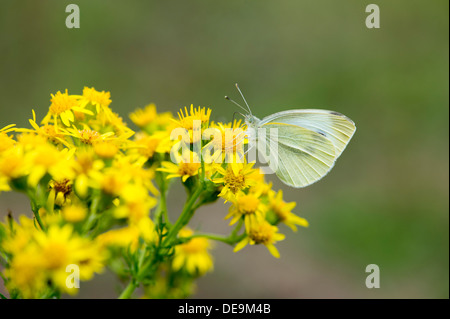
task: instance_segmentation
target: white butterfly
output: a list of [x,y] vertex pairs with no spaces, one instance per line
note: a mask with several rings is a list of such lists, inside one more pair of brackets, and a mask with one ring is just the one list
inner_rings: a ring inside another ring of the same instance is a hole
[[271,151],[267,154],[262,153],[266,161],[282,182],[290,186],[298,188],[310,185],[321,179],[330,171],[356,131],[356,127],[353,121],[344,115],[333,111],[314,109],[292,110],[275,113],[266,117],[261,120],[252,115],[251,111],[238,85],[235,84],[247,107],[248,111],[228,97],[224,97],[248,112],[244,117],[247,128],[246,133],[249,137],[249,144],[257,145],[258,139],[264,139],[265,145],[272,145],[270,133],[259,138],[258,132],[262,127],[268,131],[275,128],[278,132],[277,137],[277,151]]

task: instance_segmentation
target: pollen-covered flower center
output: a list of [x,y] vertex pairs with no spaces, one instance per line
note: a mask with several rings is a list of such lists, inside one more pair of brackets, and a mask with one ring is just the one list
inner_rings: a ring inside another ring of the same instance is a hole
[[257,210],[260,203],[260,200],[256,197],[252,195],[244,195],[240,197],[239,197],[237,201],[238,206],[241,213],[244,214],[254,214]]
[[58,115],[66,111],[71,109],[73,107],[78,105],[78,99],[74,96],[69,95],[66,90],[66,93],[57,92],[54,96],[52,93],[51,105],[50,108],[50,113],[57,115]]
[[233,170],[229,169],[228,168],[227,173],[224,177],[225,184],[228,186],[232,193],[236,194],[237,192],[245,187],[245,176],[240,173],[240,171],[238,175],[234,175]]
[[258,244],[262,244],[266,245],[271,243],[273,234],[272,226],[267,223],[263,223],[250,229],[248,236],[254,241]]
[[178,173],[182,176],[187,175],[192,176],[196,174],[201,165],[200,163],[186,163],[182,162],[179,164],[179,168]]
[[55,140],[56,137],[61,137],[64,135],[57,133],[54,126],[52,125],[47,124],[43,126],[42,127],[42,132],[46,135],[53,140]]
[[82,130],[77,131],[80,135],[80,141],[85,144],[91,145],[100,138],[100,134],[97,132],[92,130],[86,129]]
[[60,181],[53,181],[53,188],[55,189],[56,193],[61,193],[65,196],[69,195],[72,191],[72,186],[69,179],[64,179]]

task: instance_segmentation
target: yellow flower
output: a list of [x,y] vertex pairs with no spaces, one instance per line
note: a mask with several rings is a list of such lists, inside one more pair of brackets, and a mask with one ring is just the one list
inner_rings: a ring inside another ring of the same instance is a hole
[[45,274],[43,271],[44,265],[44,260],[39,254],[36,245],[30,245],[27,249],[19,251],[15,254],[11,261],[9,268],[5,270],[4,274],[8,279],[7,286],[9,290],[16,289],[20,291],[24,298],[38,298],[44,289],[46,284],[45,279],[46,279]]
[[283,195],[282,190],[279,190],[275,196],[274,193],[276,192],[271,192],[270,197],[270,203],[269,207],[273,210],[279,220],[289,226],[293,231],[297,231],[296,225],[302,226],[304,227],[308,227],[308,223],[307,220],[296,215],[291,212],[297,204],[294,202],[287,203],[283,201],[282,197]]
[[[182,267],[186,267],[187,272],[192,275],[201,275],[213,269],[213,261],[211,256],[208,251],[211,247],[210,241],[205,238],[196,237],[191,239],[188,242],[175,246],[175,255],[172,264],[172,268],[176,271],[180,270]],[[179,233],[179,237],[190,237],[193,233],[190,229],[184,228]]]
[[24,134],[20,134],[17,138],[19,144],[24,147],[25,150],[31,150],[38,146],[44,145],[47,144],[47,139],[44,137],[40,135],[33,133],[22,133]]
[[116,136],[117,140],[124,142],[133,135],[136,133],[134,131],[127,127],[127,124],[123,122],[123,120],[120,116],[113,112],[108,108],[104,108],[102,112],[98,113],[95,119],[88,122],[91,128],[100,132],[108,132],[113,131]]
[[249,193],[258,193],[262,195],[260,196],[267,196],[271,190],[272,186],[272,182],[268,183],[266,183],[264,178],[264,174],[260,173],[260,169],[254,169],[251,174],[250,172],[249,178],[255,181],[255,185],[251,185],[253,186],[249,188]]
[[239,159],[243,157],[244,153],[244,144],[246,143],[245,134],[244,134],[246,127],[245,125],[241,124],[241,120],[234,120],[234,123],[216,123],[212,122],[210,126],[211,127],[216,129],[220,132],[221,138],[217,139],[213,138],[205,147],[214,147],[214,149],[222,149],[222,161],[231,162],[241,162],[236,160],[237,159],[236,155],[239,156]]
[[84,108],[89,103],[96,107],[96,110],[97,114],[101,112],[99,111],[102,109],[108,108],[108,107],[112,101],[111,102],[110,96],[110,92],[101,91],[101,92],[97,91],[92,87],[93,88],[84,87],[83,92],[83,94],[80,100],[80,106]]
[[186,106],[184,112],[184,114],[182,109],[178,112],[179,120],[177,121],[173,120],[179,125],[177,126],[184,128],[189,131],[192,131],[194,122],[192,121],[196,120],[200,121],[202,125],[208,123],[210,117],[211,111],[211,109],[203,107],[194,108],[192,104],[191,105],[189,112]]
[[3,176],[9,180],[21,177],[27,175],[29,172],[30,167],[27,162],[22,146],[17,146],[19,147],[14,147],[10,148],[2,153],[0,153],[0,176]]
[[3,248],[12,255],[10,266],[4,274],[10,279],[8,283],[10,287],[18,288],[25,298],[37,298],[45,287],[50,283],[61,291],[72,294],[76,293],[78,289],[71,289],[66,286],[66,279],[68,275],[66,268],[70,265],[77,265],[80,270],[80,280],[90,280],[94,273],[102,272],[105,255],[96,241],[81,237],[73,232],[72,225],[65,225],[61,227],[56,224],[49,225],[47,232],[42,232],[35,227],[32,219],[20,216],[20,225],[13,221],[13,232],[8,231],[8,237],[2,244]]
[[49,144],[45,144],[36,148],[36,149],[29,153],[30,174],[28,178],[28,184],[31,186],[36,186],[44,175],[48,172],[55,179],[61,179],[66,178],[73,179],[73,167],[72,156],[75,149],[68,151],[68,149],[59,150],[55,147]]
[[167,161],[161,163],[163,167],[156,170],[169,173],[167,179],[178,177],[181,177],[184,183],[189,177],[194,176],[198,174],[201,167],[201,164],[197,154],[193,152],[189,152],[191,154],[183,156],[178,165]]
[[88,189],[93,184],[93,180],[97,181],[101,180],[103,176],[101,171],[104,166],[104,162],[95,158],[94,152],[90,149],[84,149],[86,150],[77,151],[75,160],[73,165],[74,171],[76,175],[74,186],[76,191],[79,196],[84,197],[87,195]]
[[78,205],[68,205],[63,208],[62,212],[61,212],[64,219],[69,222],[74,223],[84,220],[87,214],[87,210],[84,206]]
[[7,239],[2,242],[3,249],[8,252],[14,255],[24,250],[30,242],[33,234],[36,229],[32,220],[22,214],[19,218],[20,223],[18,223],[14,220],[12,220],[13,224],[13,231],[10,231],[8,226],[6,229],[8,230]]
[[76,138],[83,144],[89,145],[93,145],[96,143],[103,142],[107,140],[112,139],[111,136],[113,136],[115,132],[109,132],[102,134],[94,130],[92,130],[86,126],[81,130],[77,129],[74,125],[72,128],[68,128],[67,130],[61,130],[65,136],[66,135],[71,136]]
[[117,157],[114,162],[112,167],[109,169],[115,170],[119,173],[125,176],[130,180],[134,180],[134,183],[142,185],[149,190],[152,194],[157,195],[159,192],[155,187],[152,182],[155,173],[152,168],[148,169],[144,168],[144,164],[146,163],[147,159],[143,157],[138,158],[140,159],[135,160],[128,156],[124,156],[120,157]]
[[50,181],[49,186],[50,190],[47,203],[48,203],[48,207],[53,208],[54,203],[59,206],[63,206],[67,203],[70,204],[69,196],[72,194],[72,186],[73,182],[68,179],[64,179],[60,180],[54,180]]
[[113,196],[119,196],[125,186],[129,180],[129,176],[123,174],[117,170],[111,169],[107,171],[101,176],[100,187],[106,194]]
[[119,149],[113,142],[105,141],[101,141],[103,142],[98,142],[94,144],[94,150],[96,154],[100,157],[104,159],[110,159],[112,158],[118,153]]
[[51,118],[53,118],[53,123],[56,127],[57,123],[57,119],[60,118],[62,122],[65,126],[70,126],[70,123],[75,121],[74,113],[75,111],[88,114],[93,115],[92,112],[80,106],[79,96],[73,95],[69,95],[67,88],[64,94],[58,91],[55,95],[51,94],[52,97],[49,112],[44,118],[42,123],[47,125]]
[[248,163],[238,163],[232,162],[227,165],[226,169],[225,169],[218,165],[214,168],[223,176],[214,178],[213,177],[212,181],[217,184],[222,184],[224,185],[219,195],[218,196],[222,197],[227,201],[235,198],[236,194],[245,189],[256,184],[256,180],[252,179],[251,177],[254,171],[252,167],[255,163],[246,164]]
[[122,201],[121,205],[115,209],[114,214],[115,218],[128,218],[132,222],[137,222],[143,218],[147,217],[151,208],[153,208],[156,204],[156,199],[150,196],[147,189],[143,185],[133,184],[126,184],[123,188],[121,192],[120,197]]
[[266,207],[259,197],[259,194],[251,194],[253,193],[246,194],[241,192],[236,195],[234,199],[232,200],[233,204],[230,208],[229,213],[224,219],[232,218],[229,225],[232,225],[238,221],[242,217],[244,217],[245,226],[247,231],[251,228],[252,225],[264,219],[265,217]]
[[149,104],[143,109],[138,109],[129,115],[130,119],[141,129],[145,129],[147,133],[153,133],[154,131],[163,130],[170,124],[173,118],[171,112],[165,112],[158,115],[155,104]]
[[46,124],[42,126],[39,126],[36,121],[36,116],[34,110],[32,110],[33,118],[28,121],[34,129],[29,129],[23,128],[15,130],[19,132],[32,133],[36,133],[38,136],[43,137],[48,141],[57,144],[62,144],[68,147],[72,146],[64,139],[64,134],[60,133],[55,126],[50,124]]
[[110,230],[96,237],[103,246],[116,246],[126,248],[130,247],[131,251],[135,251],[138,246],[139,240],[139,229],[135,227],[129,227],[122,227],[124,228]]
[[156,152],[164,152],[167,148],[159,146],[161,143],[167,136],[165,132],[158,132],[151,135],[140,134],[136,136],[136,148],[139,154],[147,158],[152,158]]
[[145,217],[147,218],[143,218],[136,223],[132,223],[125,227],[118,229],[110,230],[102,234],[97,237],[98,241],[104,246],[115,246],[125,248],[131,247],[130,248],[133,252],[138,248],[139,244],[139,238],[141,238],[147,243],[155,242],[157,240],[158,236],[153,223],[149,217]]
[[15,142],[12,136],[8,136],[7,133],[13,130],[13,126],[15,126],[15,124],[12,124],[0,129],[0,153],[14,146]]
[[35,232],[34,237],[44,261],[44,267],[49,273],[52,280],[57,287],[65,292],[72,293],[76,293],[76,289],[71,289],[66,286],[66,277],[67,279],[66,266],[74,264],[80,267],[80,280],[90,280],[95,272],[100,273],[103,269],[103,260],[105,256],[100,250],[100,246],[86,238],[82,238],[75,234],[71,225],[65,225],[61,227],[55,225],[51,225],[46,233],[42,232]]
[[277,249],[274,245],[277,241],[281,241],[285,238],[285,234],[278,233],[278,228],[263,220],[263,221],[253,224],[247,232],[247,236],[235,246],[234,251],[235,253],[243,248],[248,244],[262,244],[266,246],[271,254],[275,257],[279,259],[280,255]]

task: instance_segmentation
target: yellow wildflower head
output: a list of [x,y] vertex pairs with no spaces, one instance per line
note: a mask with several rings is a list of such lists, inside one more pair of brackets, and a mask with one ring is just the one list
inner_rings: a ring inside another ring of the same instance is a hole
[[7,133],[12,126],[14,126],[15,125],[10,125],[5,127],[0,130],[0,153],[14,146],[15,142],[12,136],[8,136]]
[[70,126],[70,123],[75,121],[74,112],[75,111],[89,114],[93,113],[89,111],[80,106],[79,96],[75,95],[69,95],[67,88],[64,94],[59,91],[54,95],[52,93],[51,104],[49,109],[49,113],[45,116],[42,122],[47,125],[52,116],[55,126],[56,124],[59,117],[65,126]]
[[228,163],[226,169],[222,168],[220,165],[215,166],[216,171],[222,175],[222,176],[214,178],[212,181],[217,184],[223,184],[224,187],[222,188],[221,193],[217,196],[223,197],[227,201],[235,198],[236,194],[245,189],[256,184],[255,180],[251,178],[255,170],[251,168],[255,163],[246,164],[248,163],[241,163],[231,162],[233,163]]
[[81,106],[84,107],[89,103],[96,107],[97,109],[97,113],[99,113],[101,107],[102,108],[106,108],[110,105],[111,101],[110,96],[111,98],[110,92],[101,91],[101,92],[97,91],[92,87],[93,88],[84,87],[83,92],[83,94],[81,98]]
[[23,147],[12,147],[0,154],[0,176],[4,176],[10,179],[14,179],[28,174],[30,169],[29,163],[26,159]]
[[213,138],[210,143],[213,144],[214,148],[217,149],[222,148],[223,159],[226,159],[227,162],[232,162],[237,159],[235,154],[239,155],[239,158],[243,156],[244,145],[246,141],[244,132],[246,127],[245,125],[241,123],[241,120],[234,120],[234,123],[211,123],[210,127],[217,129],[220,133],[221,138]]
[[260,197],[260,194],[256,194],[252,193],[246,194],[243,192],[241,192],[236,195],[234,199],[232,200],[233,204],[230,208],[229,213],[224,219],[232,218],[229,225],[233,225],[236,222],[243,217],[247,231],[251,228],[251,225],[265,218],[266,208]]
[[266,246],[271,254],[278,259],[280,257],[279,252],[273,244],[284,239],[285,235],[278,232],[278,228],[264,220],[253,224],[247,232],[247,236],[240,242],[236,245],[234,251],[236,252],[242,249],[248,244],[262,244]]
[[149,104],[143,109],[138,109],[129,115],[129,116],[133,123],[137,125],[140,129],[154,122],[158,116],[155,104]]
[[197,154],[193,152],[189,152],[189,154],[182,157],[178,165],[168,161],[162,162],[162,167],[157,170],[169,173],[167,179],[178,177],[181,177],[184,183],[189,177],[194,176],[198,174],[201,167],[201,163]]
[[274,196],[275,192],[270,192],[269,200],[270,200],[269,208],[275,213],[279,221],[283,222],[288,226],[294,231],[298,231],[296,225],[302,226],[304,227],[308,227],[308,223],[307,220],[296,215],[291,212],[297,204],[295,202],[285,203],[282,198],[283,194],[281,189]]
[[202,125],[208,123],[211,113],[211,109],[203,107],[194,108],[192,104],[189,111],[188,111],[187,107],[185,107],[184,112],[184,114],[182,109],[178,112],[179,120],[176,122],[180,125],[179,126],[184,128],[188,130],[192,130],[193,128],[194,120],[198,120],[200,121]]
[[112,158],[118,153],[119,149],[113,142],[103,141],[94,144],[94,150],[97,155],[101,158],[105,159],[109,159]]
[[19,289],[24,298],[38,298],[49,284],[62,292],[66,292],[71,294],[76,293],[77,289],[71,289],[66,286],[66,279],[68,275],[66,271],[68,265],[78,265],[80,272],[80,280],[87,280],[92,278],[94,272],[100,272],[103,268],[104,254],[96,242],[80,236],[74,232],[71,225],[60,226],[52,223],[45,232],[38,230],[31,219],[22,216],[19,224],[13,223],[14,232],[9,233],[8,238],[3,246],[5,250],[11,253],[11,259],[10,266],[5,274],[8,279],[8,286]]
[[30,173],[28,177],[28,184],[31,186],[36,186],[44,175],[48,173],[55,179],[60,179],[67,178],[72,179],[74,174],[72,156],[74,150],[70,151],[67,149],[59,150],[51,144],[46,144],[38,147],[27,155],[27,159],[29,160]]
[[[194,276],[197,275],[201,275],[213,269],[213,261],[211,256],[208,251],[212,248],[209,240],[205,238],[195,237],[186,242],[175,247],[175,255],[172,264],[172,268],[176,271],[184,267],[188,273]],[[190,229],[184,228],[179,233],[179,237],[190,237],[193,233]]]
[[152,158],[155,153],[161,150],[159,146],[161,142],[161,141],[165,139],[166,135],[163,131],[158,133],[152,134],[153,135],[140,134],[136,136],[136,144],[138,153],[143,156],[147,158]]
[[80,222],[80,221],[84,220],[87,214],[87,210],[84,206],[78,205],[66,205],[62,210],[62,215],[65,220],[72,223]]

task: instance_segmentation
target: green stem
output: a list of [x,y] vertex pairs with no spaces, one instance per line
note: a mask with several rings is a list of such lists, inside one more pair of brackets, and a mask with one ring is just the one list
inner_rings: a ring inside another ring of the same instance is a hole
[[234,245],[240,241],[244,238],[246,234],[244,233],[238,236],[237,234],[238,232],[241,228],[243,223],[243,219],[241,218],[236,226],[230,235],[227,237],[214,234],[206,233],[197,233],[188,238],[191,238],[200,237],[209,239],[223,242],[230,245]]
[[230,245],[233,245],[237,243],[243,239],[246,235],[245,233],[238,236],[229,236],[227,237],[213,234],[205,233],[197,233],[188,238],[192,238],[199,237],[223,242]]
[[241,228],[243,224],[244,220],[245,219],[241,217],[238,222],[238,223],[230,235],[230,237],[234,238],[234,236],[235,238],[238,232]]
[[163,246],[169,246],[175,238],[178,233],[189,221],[193,215],[194,211],[193,206],[204,189],[200,184],[195,191],[190,197],[186,203],[180,216],[176,222],[172,227],[169,232],[163,243]]
[[95,196],[92,201],[90,209],[90,214],[88,219],[84,225],[83,228],[82,232],[84,233],[88,233],[98,218],[97,212],[100,200],[100,196]]
[[122,292],[119,297],[119,299],[129,299],[134,291],[138,286],[138,284],[132,279],[127,286]]
[[198,233],[189,237],[189,239],[198,237],[205,238],[209,239],[223,242],[227,244],[232,244],[231,238],[214,234],[204,233]]
[[40,215],[38,211],[38,208],[34,200],[31,200],[32,210],[35,217],[39,225],[43,231],[46,231],[46,228],[42,220],[41,219]]
[[170,228],[171,224],[168,217],[167,205],[167,201],[166,199],[168,187],[167,188],[167,183],[165,179],[165,175],[161,172],[160,175],[156,180],[160,190],[160,199],[156,214],[155,215],[155,220],[157,224],[161,224],[164,218],[165,223],[166,223]]

